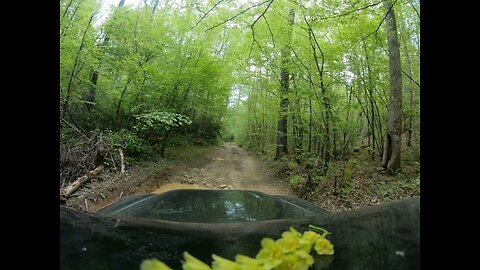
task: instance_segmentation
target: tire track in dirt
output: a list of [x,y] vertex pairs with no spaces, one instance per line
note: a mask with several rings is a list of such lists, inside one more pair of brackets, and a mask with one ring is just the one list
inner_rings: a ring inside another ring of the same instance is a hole
[[205,158],[212,160],[201,168],[190,168],[185,171],[179,172],[169,177],[167,184],[156,189],[152,193],[159,193],[173,189],[186,188],[213,189],[230,189],[251,190],[260,191],[269,194],[274,194],[296,196],[293,191],[289,188],[287,183],[282,182],[281,179],[274,177],[272,173],[268,171],[262,161],[252,154],[239,147],[230,141],[220,146]]

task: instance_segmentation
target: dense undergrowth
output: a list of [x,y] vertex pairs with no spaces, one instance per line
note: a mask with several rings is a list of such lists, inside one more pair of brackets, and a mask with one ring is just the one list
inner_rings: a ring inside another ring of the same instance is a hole
[[[86,174],[91,170],[98,166],[103,165],[106,171],[112,173],[118,173],[120,170],[122,159],[120,152],[123,154],[123,162],[125,166],[147,166],[151,163],[155,163],[164,160],[180,160],[197,163],[208,148],[202,147],[218,143],[214,136],[208,132],[201,134],[183,134],[179,131],[165,143],[154,140],[148,140],[140,136],[138,132],[122,129],[117,131],[105,130],[81,131],[78,129],[68,127],[62,129],[60,144],[60,188],[64,187],[78,178]],[[214,130],[211,132],[218,132]]]
[[419,144],[411,147],[404,147],[402,154],[402,169],[392,174],[385,171],[380,167],[378,159],[372,159],[368,148],[358,148],[350,153],[347,158],[343,159],[338,158],[331,161],[327,174],[323,175],[318,165],[319,161],[312,157],[307,157],[301,160],[296,159],[292,156],[286,156],[279,160],[272,160],[273,151],[263,153],[257,152],[256,154],[266,161],[279,178],[289,182],[290,186],[298,196],[319,206],[329,211],[334,212],[349,210],[415,196],[420,196],[420,167]]

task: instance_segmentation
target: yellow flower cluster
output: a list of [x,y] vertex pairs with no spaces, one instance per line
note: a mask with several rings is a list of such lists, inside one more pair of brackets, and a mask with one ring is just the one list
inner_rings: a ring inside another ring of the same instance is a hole
[[[287,231],[282,233],[282,238],[275,240],[268,238],[263,238],[261,242],[262,249],[258,253],[255,258],[242,255],[237,255],[234,261],[229,260],[213,254],[213,258],[212,267],[194,257],[187,252],[184,252],[184,261],[182,266],[183,270],[280,270],[306,270],[314,263],[314,259],[310,254],[312,247],[318,255],[334,255],[334,248],[332,244],[326,237],[329,233],[325,229],[310,225],[312,229],[320,230],[323,234],[319,234],[313,231],[306,231],[302,234],[292,227]],[[162,262],[156,259],[147,259],[142,262],[140,266],[140,270],[173,270]]]

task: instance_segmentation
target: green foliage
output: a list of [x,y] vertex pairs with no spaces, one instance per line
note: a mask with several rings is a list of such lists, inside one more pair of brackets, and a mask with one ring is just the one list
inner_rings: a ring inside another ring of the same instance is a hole
[[377,192],[385,202],[391,201],[391,195],[395,193],[396,188],[390,185],[383,185],[381,186],[380,186]]
[[123,148],[127,156],[137,156],[145,150],[143,146],[143,140],[137,136],[138,135],[134,132],[123,129],[116,132],[111,131],[107,131],[106,139],[108,140],[110,144],[114,146]]
[[288,162],[287,166],[290,171],[291,171],[295,170],[298,166],[298,164],[294,161],[288,161]]
[[135,130],[141,133],[150,132],[158,132],[167,131],[173,128],[191,124],[193,122],[186,116],[181,114],[169,112],[159,111],[154,111],[142,114],[134,116],[137,121],[137,125],[134,126]]
[[190,135],[191,140],[196,144],[211,144],[215,142],[220,135],[222,130],[222,126],[220,122],[213,117],[209,115],[203,115],[198,118],[186,129],[186,133]]
[[351,206],[352,204],[352,199],[350,195],[350,190],[348,189],[342,189],[339,195],[341,201],[347,205]]
[[[153,146],[161,142],[164,150],[167,141],[172,131],[184,125],[188,125],[192,123],[189,117],[181,114],[169,112],[159,111],[153,111],[151,112],[145,113],[134,116],[137,122],[135,126],[133,127],[137,134],[144,140]],[[163,151],[161,154],[163,155]]]
[[306,184],[307,181],[303,176],[299,175],[294,175],[289,178],[289,185],[294,188],[298,188],[303,185]]
[[[386,13],[380,4],[365,8],[365,2],[359,1],[346,5],[340,1],[328,1],[322,4],[308,1],[303,6],[290,1],[276,1],[254,26],[254,35],[243,34],[243,52],[248,52],[249,61],[239,62],[235,75],[237,82],[232,90],[231,107],[232,114],[228,116],[227,134],[233,134],[236,141],[261,153],[272,152],[276,147],[279,107],[279,70],[281,63],[281,47],[287,42],[288,10],[294,8],[296,15],[290,49],[291,57],[288,67],[290,76],[288,124],[288,144],[290,153],[301,161],[305,152],[319,157],[322,162],[336,158],[346,160],[355,146],[374,140],[373,153],[375,158],[380,157],[386,130],[389,93],[389,61],[386,52],[386,35],[384,27],[377,28]],[[419,81],[419,47],[415,47],[419,33],[419,18],[410,4],[401,1],[396,3],[395,8],[399,10],[402,35],[408,44],[402,48],[402,58],[407,48],[411,56],[412,70],[414,80]],[[413,129],[417,129],[419,107],[416,101],[420,95],[415,87],[413,108],[406,107],[415,116]],[[312,41],[311,33],[307,31],[309,27],[313,28],[316,40]],[[323,60],[322,71],[317,70],[316,63]],[[332,114],[329,124],[325,116],[329,110]],[[350,12],[355,9],[362,10],[358,12]],[[318,55],[312,54],[315,49]],[[315,167],[323,167],[322,163]]]
[[400,185],[400,187],[404,189],[409,190],[412,195],[419,195],[420,193],[420,177],[416,177],[416,178],[410,180],[406,182],[402,182]]
[[343,179],[342,183],[341,188],[347,188],[351,186],[352,177],[353,173],[353,169],[356,162],[354,158],[350,158],[345,165],[344,170]]
[[326,176],[318,175],[313,175],[312,178],[313,181],[316,182],[324,182],[327,178]]
[[[189,7],[185,9],[174,5],[159,5],[154,15],[150,7],[135,8],[128,6],[114,8],[104,22],[99,24],[89,23],[89,19],[99,7],[95,0],[79,1],[62,1],[60,14],[61,46],[61,81],[60,90],[62,110],[66,108],[63,117],[67,115],[72,116],[82,129],[134,130],[149,144],[159,142],[152,137],[163,132],[174,130],[199,143],[213,143],[221,132],[222,120],[227,104],[223,102],[229,95],[231,65],[220,63],[221,57],[226,57],[226,50],[221,56],[217,52],[218,42],[211,33],[206,33],[200,29],[190,30],[191,26],[203,15]],[[179,126],[188,123],[187,119],[166,112],[175,112],[191,119],[194,126],[180,131]],[[98,78],[96,83],[91,80],[96,71]],[[94,102],[85,100],[90,95]]]
[[[389,84],[388,56],[385,52],[386,36],[384,27],[377,28],[386,13],[378,4],[365,8],[365,1],[352,2],[347,5],[342,1],[315,2],[275,1],[266,9],[267,3],[258,6],[234,1],[219,1],[206,16],[205,11],[215,3],[202,3],[179,5],[159,5],[155,13],[141,2],[138,7],[126,6],[113,9],[103,22],[96,22],[101,2],[93,0],[60,0],[60,102],[62,119],[72,118],[81,130],[125,130],[114,136],[119,144],[124,144],[130,155],[146,149],[138,146],[138,142],[154,145],[166,140],[170,131],[177,136],[171,143],[193,143],[198,145],[215,143],[218,137],[235,142],[271,159],[275,155],[279,112],[280,66],[288,69],[290,79],[288,121],[288,151],[301,163],[311,156],[319,161],[311,171],[318,170],[323,174],[323,161],[337,159],[346,160],[354,147],[371,142],[375,132],[375,150],[381,153],[387,116]],[[411,78],[420,83],[419,40],[419,1],[409,2],[400,1],[395,4],[402,54],[402,67],[410,66]],[[404,112],[412,119],[413,137],[419,137],[419,87],[404,76],[404,85],[411,89],[412,101],[405,99]],[[292,8],[295,12],[295,23],[290,37],[288,14]],[[419,149],[414,144],[408,162],[418,162]],[[282,50],[289,42],[288,51],[288,64],[282,62]],[[284,172],[300,170],[287,163]],[[129,142],[127,132],[135,134],[136,138]],[[93,73],[98,75],[98,82],[92,82]],[[316,69],[320,60],[322,71]],[[93,102],[87,99],[93,92]]]
[[[321,232],[320,234],[312,230],[306,231],[303,234],[291,227],[289,231],[283,232],[281,238],[276,240],[266,237],[261,240],[261,244],[262,248],[254,258],[239,254],[235,257],[235,261],[228,260],[212,253],[213,262],[211,267],[187,252],[183,252],[184,260],[181,267],[185,270],[277,270],[306,270],[314,264],[314,258],[310,254],[312,249],[322,258],[323,255],[334,255],[334,245],[325,237],[330,233],[322,228],[310,225],[310,228]],[[166,264],[156,259],[149,259],[141,261],[140,270],[172,270]]]
[[70,1],[62,0],[60,3],[60,100],[62,115],[67,112],[62,111],[71,107],[74,109],[85,105],[80,103],[84,89],[88,89],[89,85],[89,77],[92,66],[96,65],[95,50],[95,40],[97,32],[93,25],[96,13],[100,7],[97,1],[93,0],[74,0]]

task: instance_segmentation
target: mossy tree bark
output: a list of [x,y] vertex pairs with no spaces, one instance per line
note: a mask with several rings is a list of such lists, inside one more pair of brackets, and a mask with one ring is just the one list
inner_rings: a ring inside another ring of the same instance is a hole
[[402,79],[401,70],[400,51],[395,17],[393,5],[390,1],[385,1],[384,6],[388,13],[386,17],[386,22],[388,42],[389,65],[390,83],[390,94],[388,115],[387,128],[387,132],[384,144],[384,150],[382,158],[382,167],[391,172],[397,171],[401,165],[401,141],[403,116],[402,109]]

